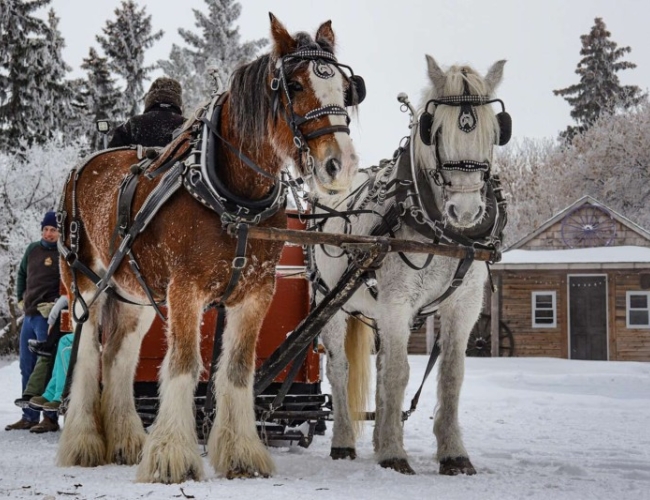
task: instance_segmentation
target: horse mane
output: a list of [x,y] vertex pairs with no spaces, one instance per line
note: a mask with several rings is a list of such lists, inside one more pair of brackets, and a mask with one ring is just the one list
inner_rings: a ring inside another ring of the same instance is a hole
[[[253,151],[261,151],[264,141],[268,140],[268,131],[269,121],[274,119],[272,107],[272,94],[269,83],[270,77],[275,71],[277,56],[273,54],[264,54],[253,61],[237,68],[231,76],[229,89],[230,95],[229,99],[230,103],[229,125],[233,130],[237,130],[241,141],[246,141],[248,147]],[[308,33],[300,32],[292,36],[296,42],[296,51],[305,50],[321,50],[334,53],[334,48],[327,40],[321,39],[315,41]],[[309,61],[297,59],[290,59],[284,62],[285,74],[290,75],[302,66],[306,66]]]
[[[474,107],[478,123],[476,129],[469,134],[460,130],[457,125],[460,108],[453,106],[440,106],[436,108],[432,130],[436,135],[441,129],[445,132],[438,136],[439,146],[449,158],[458,158],[473,159],[477,161],[483,161],[487,158],[473,158],[467,154],[479,152],[490,152],[494,143],[498,127],[496,116],[490,105]],[[424,92],[420,109],[424,108],[428,100],[446,96],[458,96],[464,94],[464,82],[466,81],[471,95],[488,95],[488,90],[484,78],[471,67],[454,65],[446,73],[445,84],[442,91],[431,85]],[[425,145],[417,138],[416,143],[416,155],[420,162],[429,165],[436,165],[436,160],[433,148]],[[428,112],[432,111],[431,104]]]

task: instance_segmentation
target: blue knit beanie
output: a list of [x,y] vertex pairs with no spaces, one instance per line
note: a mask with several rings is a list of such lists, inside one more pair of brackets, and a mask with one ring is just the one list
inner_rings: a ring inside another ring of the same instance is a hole
[[44,217],[41,223],[41,229],[42,229],[46,226],[57,227],[56,213],[53,211],[48,211],[44,216]]

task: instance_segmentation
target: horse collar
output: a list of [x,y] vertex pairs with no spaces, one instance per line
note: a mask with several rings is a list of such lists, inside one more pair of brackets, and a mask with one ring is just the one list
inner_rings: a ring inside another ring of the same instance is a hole
[[[188,192],[197,200],[220,215],[223,223],[238,222],[245,222],[251,224],[258,224],[272,216],[286,205],[286,190],[276,177],[263,170],[242,152],[236,148],[220,134],[220,121],[222,108],[228,94],[224,93],[214,99],[208,109],[209,119],[203,118],[203,129],[199,140],[200,150],[198,161],[196,155],[190,156],[183,183]],[[217,139],[251,169],[263,176],[274,180],[274,184],[270,191],[264,198],[257,200],[245,199],[231,192],[216,174],[216,157]]]

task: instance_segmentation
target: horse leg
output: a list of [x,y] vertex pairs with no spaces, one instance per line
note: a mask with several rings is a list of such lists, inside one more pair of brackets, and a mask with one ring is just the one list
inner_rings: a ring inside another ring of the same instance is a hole
[[274,465],[270,454],[258,436],[255,423],[253,391],[253,379],[255,367],[255,351],[258,334],[272,298],[272,284],[268,284],[251,293],[237,305],[227,309],[227,322],[223,338],[222,351],[214,381],[216,401],[216,412],[215,421],[208,440],[208,455],[215,470],[228,478],[245,477],[270,476],[274,471]]
[[[104,464],[106,446],[103,432],[100,405],[100,386],[99,382],[100,360],[98,327],[101,308],[104,297],[102,296],[90,307],[89,316],[82,328],[70,392],[69,404],[65,416],[65,422],[57,453],[57,465],[62,466],[77,466],[92,467]],[[82,299],[87,302],[93,294],[92,290],[82,294]],[[84,313],[79,304],[75,302],[77,318]]]
[[132,465],[137,463],[146,437],[141,421],[136,412],[132,389],[135,371],[139,358],[141,341],[153,322],[155,312],[152,307],[143,307],[125,304],[109,297],[103,312],[102,327],[105,340],[102,358],[102,375],[103,379],[102,406],[103,425],[106,436],[106,462],[112,463]]
[[377,458],[380,465],[385,468],[389,468],[401,473],[411,475],[415,473],[408,462],[408,458],[403,445],[403,433],[402,408],[406,386],[409,378],[409,368],[407,352],[407,347],[409,334],[408,323],[403,319],[410,317],[407,312],[401,313],[393,307],[390,315],[382,315],[378,318],[377,325],[379,330],[381,346],[377,362],[379,366],[377,385],[377,410],[373,442]]
[[142,482],[179,483],[190,479],[199,480],[203,478],[203,463],[198,451],[198,443],[194,411],[194,394],[199,375],[203,367],[200,355],[200,325],[202,317],[203,302],[198,286],[190,284],[183,280],[172,279],[167,292],[168,315],[167,350],[160,372],[160,384],[159,388],[160,402],[158,413],[143,448],[141,461],[138,467],[136,481]]
[[459,397],[464,376],[465,362],[465,353],[470,332],[480,313],[482,301],[482,284],[477,284],[480,295],[476,301],[470,297],[454,297],[454,303],[444,304],[441,308],[441,356],[438,381],[438,403],[434,423],[434,431],[437,441],[437,458],[440,464],[439,474],[454,475],[463,474],[472,475],[476,473],[463,443],[458,417]]
[[327,354],[327,368],[326,373],[332,389],[332,400],[334,413],[333,434],[330,457],[334,459],[356,458],[355,437],[353,425],[348,404],[348,362],[345,352],[346,314],[341,311],[334,315],[323,329],[321,335]]

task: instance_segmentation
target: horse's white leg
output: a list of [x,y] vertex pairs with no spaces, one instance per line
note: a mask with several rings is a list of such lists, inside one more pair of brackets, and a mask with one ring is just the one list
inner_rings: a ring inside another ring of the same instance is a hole
[[167,295],[168,313],[167,352],[161,367],[159,392],[160,400],[159,410],[151,431],[145,442],[136,478],[140,482],[180,483],[189,479],[199,480],[203,478],[203,463],[198,451],[198,444],[194,411],[194,392],[202,366],[200,354],[200,326],[203,305],[199,291],[195,286],[174,278],[169,286]]
[[334,414],[333,435],[330,455],[333,459],[356,458],[354,429],[348,405],[348,361],[346,357],[345,348],[346,322],[347,316],[344,312],[338,312],[330,320],[320,334],[327,351],[327,376],[331,386],[332,392]]
[[108,463],[114,463],[132,465],[138,462],[146,435],[135,407],[132,388],[142,340],[151,325],[155,316],[154,308],[126,305],[108,297],[102,320],[104,333],[106,339],[103,351],[102,364],[103,389],[102,394],[102,414],[107,446],[106,459]]
[[415,474],[409,464],[403,443],[403,434],[402,411],[405,390],[409,377],[409,368],[407,352],[408,338],[410,334],[408,323],[410,312],[393,305],[377,317],[377,325],[379,332],[381,345],[378,362],[380,366],[377,383],[377,402],[376,427],[373,437],[373,441],[378,462],[383,467],[392,469],[404,474]]
[[[84,323],[81,334],[70,393],[69,403],[65,416],[65,422],[57,453],[57,464],[61,466],[77,466],[94,467],[105,463],[105,440],[101,425],[100,404],[99,365],[100,361],[98,328],[100,312],[104,297],[100,297],[90,309],[88,320]],[[79,318],[83,313],[82,308],[77,303],[75,311]],[[82,295],[84,301],[88,301],[93,294],[89,292]]]
[[274,471],[274,465],[270,454],[258,436],[255,423],[253,391],[253,380],[255,365],[255,351],[258,334],[272,297],[272,285],[263,287],[258,293],[251,292],[244,300],[234,307],[227,309],[226,326],[223,338],[222,351],[214,381],[216,401],[216,414],[215,421],[208,440],[208,454],[215,470],[229,478],[242,477],[270,476]]
[[474,268],[472,278],[468,277],[464,287],[456,292],[440,309],[441,319],[441,355],[438,380],[438,402],[433,429],[437,440],[437,458],[440,463],[440,474],[455,475],[461,473],[471,475],[476,473],[463,443],[458,416],[460,390],[464,379],[465,353],[470,332],[479,316],[482,307],[484,279],[476,279],[486,275],[482,267]]

